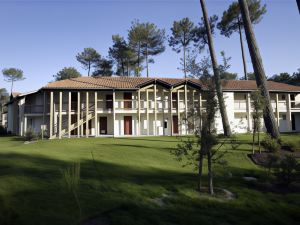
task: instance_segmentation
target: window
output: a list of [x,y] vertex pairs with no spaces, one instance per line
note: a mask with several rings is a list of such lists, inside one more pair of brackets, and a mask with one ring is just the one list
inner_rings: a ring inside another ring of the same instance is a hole
[[292,94],[290,96],[291,101],[295,101],[295,96],[296,95]]
[[168,123],[167,121],[164,121],[164,127],[165,129],[169,127],[168,126],[167,127]]
[[111,94],[107,94],[106,97],[106,109],[112,109],[113,107],[113,95]]
[[286,115],[284,113],[282,116],[282,120],[286,120]]
[[284,94],[283,96],[282,94],[281,99],[284,100],[286,99]]

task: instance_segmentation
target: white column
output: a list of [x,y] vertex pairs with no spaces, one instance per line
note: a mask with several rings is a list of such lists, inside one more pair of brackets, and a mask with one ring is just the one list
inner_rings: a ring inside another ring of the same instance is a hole
[[147,135],[149,136],[150,125],[149,127],[150,123],[149,118],[149,92],[147,88],[146,93],[146,102],[147,106],[146,111],[147,109],[146,113],[147,125]]
[[95,137],[99,136],[98,135],[98,129],[99,131],[98,126],[98,122],[97,107],[97,101],[98,93],[99,92],[95,91],[95,95],[94,99],[95,101],[94,105],[95,109],[94,107],[95,115],[94,121]]
[[173,106],[172,101],[173,103],[172,96],[172,90],[170,90],[169,98],[170,102],[169,109],[170,117],[169,122],[170,120],[170,133],[172,137],[173,135],[173,119],[172,104]]
[[185,121],[184,119],[185,125],[185,133],[187,136],[188,132],[188,123],[187,118],[188,120],[188,116],[187,109],[188,111],[187,106],[188,108],[187,103],[187,86],[185,83],[184,89],[184,93],[185,109]]
[[80,92],[77,92],[77,136],[79,139],[80,135],[80,128],[79,124],[80,118],[80,108],[81,110],[80,103]]
[[251,100],[250,93],[247,93],[246,96],[247,96],[246,101],[247,99],[247,106],[246,104],[247,108],[246,106],[247,114],[247,131],[250,132],[251,130]]
[[71,136],[71,92],[69,92],[68,95],[68,138],[72,137]]
[[141,131],[141,114],[140,107],[141,109],[140,98],[140,90],[138,90],[138,130],[137,135],[140,135]]
[[177,94],[177,109],[178,123],[178,135],[181,135],[182,125],[180,122],[180,92],[178,89]]
[[[50,125],[49,130],[49,137],[51,140],[53,133],[53,93],[51,90],[50,95],[50,122],[49,127]],[[26,127],[27,125],[27,118],[26,120]],[[25,127],[25,124],[24,125]]]
[[62,132],[62,93],[60,90],[59,95],[59,132],[58,130],[59,135],[59,139],[61,139],[62,135],[61,130]]
[[276,117],[278,129],[280,127],[279,114],[279,97],[277,92],[276,95]]
[[24,119],[24,136],[27,130],[27,116],[25,116]]
[[86,92],[86,116],[85,120],[86,128],[86,137],[88,137],[89,133],[89,125],[88,121],[89,109],[89,92]]
[[287,107],[287,118],[286,116],[287,120],[288,130],[290,131],[292,130],[291,117],[291,103],[290,94],[287,94],[287,105],[286,103]]
[[157,133],[157,103],[156,90],[157,92],[156,88],[156,84],[154,84],[154,121],[155,119],[154,124],[154,134],[156,137]]
[[196,91],[192,90],[192,105],[193,111],[192,109],[193,115],[193,131],[195,134],[195,123],[196,125],[195,118],[195,101],[194,96],[195,92]]
[[[116,136],[115,121],[116,116],[115,111],[115,90],[113,90],[113,101],[112,99],[113,103],[113,132],[114,136]],[[121,127],[118,128],[121,129]]]
[[201,132],[202,126],[202,95],[200,91],[199,92],[199,130],[200,128],[199,132]]

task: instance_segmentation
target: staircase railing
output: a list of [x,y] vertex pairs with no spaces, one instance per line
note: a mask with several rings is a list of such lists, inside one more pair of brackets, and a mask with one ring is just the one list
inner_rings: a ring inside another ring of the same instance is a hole
[[[74,130],[75,129],[79,126],[82,125],[88,121],[94,118],[95,116],[95,110],[94,108],[95,104],[89,104],[89,111],[88,109],[89,114],[87,116],[86,111],[86,105],[81,109],[80,113],[82,116],[79,121],[77,121],[70,126],[70,131]],[[61,137],[69,132],[68,127],[68,122],[69,118],[67,117],[62,120],[62,128],[65,128],[61,130]],[[59,124],[59,120],[58,122],[54,124],[54,130],[56,130]],[[57,136],[57,133],[56,135],[53,136]],[[59,135],[59,132],[58,133]]]

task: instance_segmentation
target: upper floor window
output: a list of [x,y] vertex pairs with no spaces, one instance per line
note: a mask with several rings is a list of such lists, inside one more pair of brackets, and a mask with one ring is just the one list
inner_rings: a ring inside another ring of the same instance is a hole
[[290,98],[292,101],[295,101],[295,96],[296,95],[292,94],[291,93]]
[[283,100],[287,100],[286,99],[285,95],[281,95],[281,99]]
[[127,109],[131,109],[132,107],[132,93],[130,92],[125,92],[124,95],[124,108]]
[[113,107],[113,95],[111,94],[107,94],[106,97],[106,108],[108,109],[112,109]]

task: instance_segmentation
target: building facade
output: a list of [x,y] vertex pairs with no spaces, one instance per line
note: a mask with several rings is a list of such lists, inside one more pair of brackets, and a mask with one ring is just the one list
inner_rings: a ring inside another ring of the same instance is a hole
[[[37,91],[26,94],[21,94],[8,104],[8,131],[23,136],[29,128],[38,133],[42,130],[50,139],[66,137],[114,136],[185,135],[193,134],[201,125],[201,115],[205,113],[206,101],[206,93],[205,86],[196,79],[108,77],[82,77],[73,79],[53,82]],[[236,133],[244,133],[252,130],[252,111],[250,95],[252,91],[256,90],[256,81],[225,81],[223,85],[223,93],[227,112],[232,131]],[[268,81],[268,86],[275,116],[280,132],[300,132],[300,87]],[[221,116],[217,113],[214,126],[218,133],[223,132]]]

